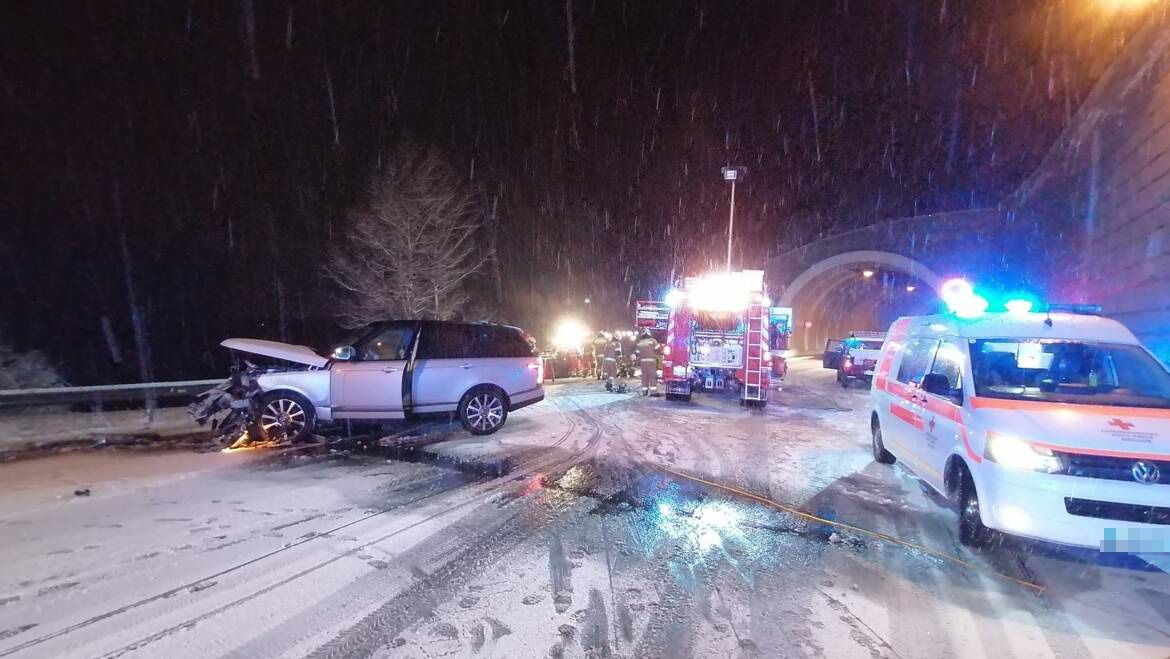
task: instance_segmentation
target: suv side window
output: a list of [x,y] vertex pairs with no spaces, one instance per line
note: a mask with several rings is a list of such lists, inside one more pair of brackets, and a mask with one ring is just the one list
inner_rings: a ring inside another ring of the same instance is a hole
[[475,333],[473,326],[456,323],[435,322],[425,324],[421,331],[418,354],[417,359],[456,359],[476,356],[473,344]]
[[478,353],[484,356],[509,358],[524,357],[530,357],[534,354],[531,346],[520,331],[510,327],[494,326],[487,326],[485,332],[480,335],[484,342]]
[[939,341],[931,338],[917,338],[911,340],[907,343],[897,375],[897,381],[907,384],[920,384],[923,377],[929,370],[932,364]]
[[408,324],[392,324],[382,328],[364,342],[358,350],[358,359],[362,361],[385,361],[404,360],[408,358],[411,344],[414,336],[414,328]]

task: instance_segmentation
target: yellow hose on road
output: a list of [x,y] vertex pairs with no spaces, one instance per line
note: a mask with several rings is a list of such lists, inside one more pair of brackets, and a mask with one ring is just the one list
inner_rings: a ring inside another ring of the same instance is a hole
[[660,470],[677,477],[692,481],[746,498],[787,513],[807,520],[836,527],[856,533],[873,537],[883,541],[919,551],[948,561],[966,568],[986,573],[1011,581],[1040,593],[1046,590],[1044,586],[1010,576],[971,562],[948,553],[936,550],[883,533],[820,517],[787,505],[779,503],[767,498],[737,487],[707,480],[659,465]]

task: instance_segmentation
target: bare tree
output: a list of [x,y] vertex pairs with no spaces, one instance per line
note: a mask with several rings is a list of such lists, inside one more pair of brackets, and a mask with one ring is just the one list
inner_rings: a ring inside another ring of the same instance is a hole
[[389,318],[428,318],[447,319],[458,316],[470,300],[466,284],[491,257],[490,243],[483,238],[483,214],[475,212],[474,195],[435,148],[423,149],[406,142],[398,148],[381,173],[375,179],[366,202],[351,214],[345,242],[331,253],[324,271],[344,292],[340,313],[343,324],[354,327]]

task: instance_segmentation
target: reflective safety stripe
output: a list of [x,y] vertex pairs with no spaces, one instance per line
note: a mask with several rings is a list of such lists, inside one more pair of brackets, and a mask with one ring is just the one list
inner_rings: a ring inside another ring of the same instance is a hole
[[1074,414],[1097,415],[1123,418],[1128,417],[1170,419],[1170,409],[1126,407],[1086,404],[1075,404],[1043,401],[1015,400],[973,396],[969,399],[974,409],[993,409],[1018,411],[1051,412],[1061,411]]
[[920,430],[924,429],[924,424],[922,418],[910,411],[903,408],[896,403],[890,403],[890,411],[894,416]]

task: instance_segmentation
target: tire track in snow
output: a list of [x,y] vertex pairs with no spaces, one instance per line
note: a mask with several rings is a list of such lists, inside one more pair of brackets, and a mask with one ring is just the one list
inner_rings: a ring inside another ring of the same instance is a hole
[[[261,555],[235,564],[216,572],[130,603],[94,615],[89,618],[0,651],[0,657],[9,656],[156,602],[165,600],[185,592],[194,593],[200,584],[211,582],[294,549],[319,538],[325,537],[386,514],[414,506],[459,490],[466,487],[464,482],[385,508],[379,509],[338,526],[294,541]],[[179,624],[152,634],[111,653],[106,656],[117,656],[133,649],[138,649],[196,623],[240,605],[275,588],[292,582],[339,560],[343,555],[315,565],[288,578],[216,609],[212,612],[192,617]],[[508,473],[481,483],[485,488],[475,494],[483,495],[502,488],[524,474],[548,469],[555,464],[560,464],[590,450],[596,443],[595,439],[571,456],[545,464],[537,457]],[[376,544],[418,525],[442,516],[477,501],[472,499],[448,507],[420,522],[394,532],[368,544]],[[579,425],[568,415],[563,415],[570,427],[540,454],[545,455],[566,442]]]
[[[521,510],[515,512],[486,536],[469,539],[465,550],[454,556],[436,571],[402,591],[309,655],[313,657],[343,657],[370,656],[411,625],[421,619],[438,604],[451,599],[467,579],[510,554],[525,541],[552,525],[560,513],[542,506],[539,510],[543,514],[536,524],[532,524],[532,515],[523,515]],[[543,472],[569,465],[597,448],[603,436],[601,425],[595,425],[585,446],[580,450],[545,467]],[[594,418],[581,408],[577,413],[590,422]],[[515,523],[517,519],[528,523]]]

